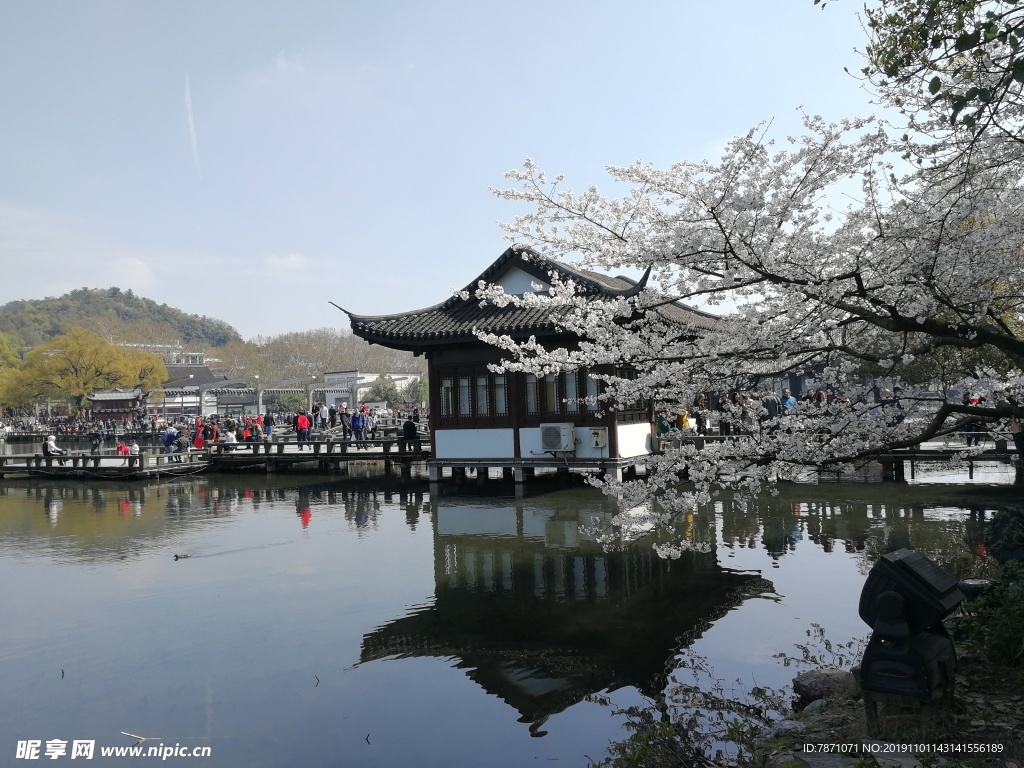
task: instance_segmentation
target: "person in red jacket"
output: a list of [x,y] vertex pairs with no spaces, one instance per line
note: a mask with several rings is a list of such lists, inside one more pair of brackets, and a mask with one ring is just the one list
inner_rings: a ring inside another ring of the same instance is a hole
[[309,433],[310,427],[310,421],[304,410],[299,410],[295,422],[295,427],[300,450],[304,450],[304,443],[309,441],[310,437]]

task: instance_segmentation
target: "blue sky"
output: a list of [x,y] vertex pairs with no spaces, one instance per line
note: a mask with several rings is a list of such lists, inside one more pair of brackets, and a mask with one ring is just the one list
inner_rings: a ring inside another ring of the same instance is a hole
[[823,12],[809,0],[734,0],[450,2],[209,1],[59,0],[0,4],[0,266],[0,301],[59,295],[77,287],[119,287],[184,310],[226,320],[247,338],[345,324],[329,300],[362,314],[387,314],[435,304],[470,281],[508,246],[496,222],[512,218],[517,209],[488,193],[528,156],[575,188],[596,183],[612,192],[603,167],[642,159],[659,165],[715,157],[727,139],[769,119],[777,136],[799,131],[799,108],[833,119],[871,113],[868,94],[842,68],[858,71],[864,38],[855,1],[830,3]]

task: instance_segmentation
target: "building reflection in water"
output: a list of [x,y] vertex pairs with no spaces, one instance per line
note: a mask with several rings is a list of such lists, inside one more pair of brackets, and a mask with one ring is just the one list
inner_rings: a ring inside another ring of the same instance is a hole
[[[543,720],[594,693],[630,686],[653,698],[663,689],[682,636],[695,640],[717,620],[748,597],[772,590],[757,574],[722,567],[743,548],[761,549],[777,562],[810,549],[856,558],[865,573],[882,554],[903,547],[917,548],[953,573],[977,573],[977,561],[984,558],[984,532],[997,502],[941,503],[935,489],[857,486],[791,486],[742,504],[724,494],[686,523],[685,533],[711,551],[687,553],[676,561],[659,559],[645,540],[617,551],[608,551],[582,530],[596,517],[607,525],[615,511],[613,503],[594,491],[566,490],[518,500],[473,497],[430,499],[423,482],[323,481],[298,484],[287,479],[211,477],[184,482],[144,484],[11,483],[0,488],[0,510],[7,526],[0,538],[0,552],[38,553],[66,562],[138,560],[156,552],[162,557],[182,540],[198,547],[210,518],[273,510],[286,515],[310,537],[329,529],[320,522],[342,516],[349,533],[362,537],[384,535],[396,518],[411,530],[430,526],[434,581],[432,603],[390,620],[362,637],[360,663],[399,657],[426,656],[450,659],[484,690],[510,704],[537,733]],[[221,534],[246,529],[217,526]]]
[[554,496],[496,503],[493,499],[443,499],[433,505],[435,602],[375,629],[362,640],[361,663],[382,659],[427,656],[453,659],[480,687],[514,707],[536,736],[546,718],[596,693],[631,686],[652,697],[666,685],[667,666],[679,647],[681,635],[694,640],[716,620],[748,597],[771,590],[771,585],[756,576],[721,568],[713,552],[687,553],[677,561],[659,559],[647,542],[611,552],[579,531],[596,515],[609,522],[614,511],[606,501],[587,493],[580,501]]

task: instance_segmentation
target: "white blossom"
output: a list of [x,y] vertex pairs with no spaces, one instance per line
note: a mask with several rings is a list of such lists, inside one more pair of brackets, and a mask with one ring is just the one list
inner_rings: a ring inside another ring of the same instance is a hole
[[[560,327],[581,339],[573,348],[548,349],[534,338],[521,342],[491,334],[480,337],[509,353],[501,371],[556,371],[628,362],[636,371],[635,380],[606,375],[602,408],[645,397],[667,414],[692,402],[697,393],[749,388],[758,376],[813,371],[822,385],[851,394],[853,406],[803,404],[770,425],[756,420],[750,437],[645,457],[645,479],[603,486],[622,500],[621,528],[669,529],[725,486],[747,491],[782,480],[806,478],[808,468],[825,466],[844,473],[879,454],[954,428],[969,413],[959,401],[905,395],[899,415],[892,404],[880,404],[865,370],[894,382],[913,375],[913,366],[949,356],[957,361],[956,379],[943,379],[941,387],[1001,394],[980,408],[988,419],[1004,419],[1024,406],[1024,339],[1024,196],[1021,184],[1024,149],[995,137],[979,139],[975,169],[957,174],[947,168],[896,175],[899,146],[877,121],[854,119],[832,124],[808,115],[804,134],[775,149],[762,126],[728,143],[719,162],[681,162],[661,170],[643,162],[608,169],[612,179],[630,186],[621,197],[605,197],[594,186],[575,193],[559,176],[550,182],[531,160],[506,176],[514,185],[495,194],[534,208],[503,225],[510,238],[580,268],[608,272],[651,269],[651,280],[639,296],[598,300],[553,275],[549,291],[512,298],[495,286],[479,286],[479,300],[557,307]],[[668,301],[717,308],[722,323],[713,330],[677,325],[655,311]],[[655,544],[660,554],[673,557],[694,543],[677,540]],[[988,357],[994,360],[991,371],[978,367]]]

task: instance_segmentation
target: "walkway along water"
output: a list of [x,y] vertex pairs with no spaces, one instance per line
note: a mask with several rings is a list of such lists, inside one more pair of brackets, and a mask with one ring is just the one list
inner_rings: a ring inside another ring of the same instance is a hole
[[[347,473],[351,461],[382,461],[386,475],[391,473],[396,462],[405,475],[413,462],[427,462],[431,482],[440,482],[446,466],[453,477],[464,477],[470,472],[485,478],[492,469],[523,486],[538,468],[552,468],[550,460],[526,459],[509,460],[467,459],[462,462],[432,462],[432,435],[421,431],[419,439],[407,440],[389,429],[382,438],[358,440],[343,437],[340,429],[320,433],[320,439],[300,443],[286,430],[260,442],[218,443],[203,449],[191,449],[188,453],[168,455],[161,446],[143,450],[139,456],[123,456],[107,448],[96,453],[70,451],[66,456],[50,457],[38,452],[0,454],[0,477],[27,476],[127,479],[194,474],[206,471],[239,471],[268,473],[295,471]],[[876,474],[880,465],[880,480],[902,482],[916,478],[919,468],[944,466],[964,469],[969,480],[974,478],[975,465],[1013,465],[1015,483],[1024,483],[1024,465],[1003,440],[991,448],[972,450],[935,441],[909,449],[880,453],[876,458]],[[658,453],[692,443],[699,449],[712,442],[737,438],[714,436],[683,436],[651,443]],[[602,472],[605,468],[599,460],[589,467],[577,462],[576,471]],[[821,479],[830,479],[836,474],[824,469],[819,472]],[[626,467],[626,476],[636,476],[636,464]],[[567,475],[569,467],[554,467]]]
[[407,440],[399,438],[370,439],[359,441],[329,438],[321,440],[299,443],[278,439],[262,442],[231,444],[219,443],[208,449],[193,449],[183,454],[167,454],[161,449],[144,450],[139,456],[123,456],[108,451],[98,454],[75,453],[62,456],[45,456],[41,453],[0,455],[0,476],[37,476],[83,478],[145,478],[166,475],[192,474],[204,471],[221,471],[244,470],[270,473],[301,469],[319,472],[346,472],[350,461],[383,461],[386,473],[390,473],[393,462],[398,462],[406,473],[411,462],[424,460],[430,457],[429,440]]

